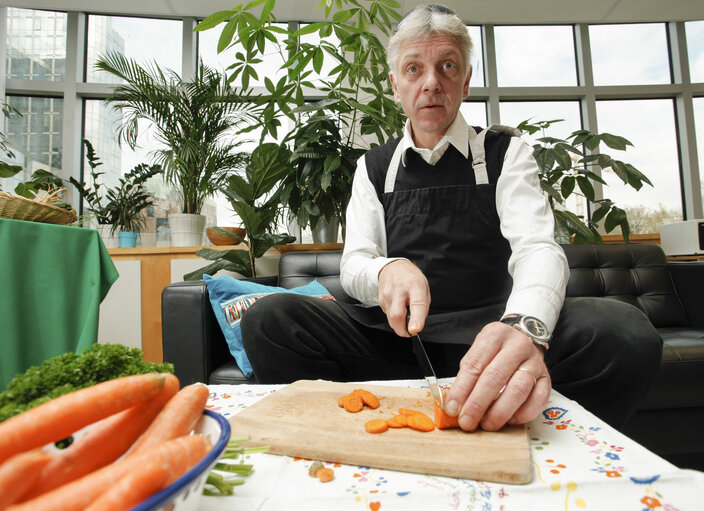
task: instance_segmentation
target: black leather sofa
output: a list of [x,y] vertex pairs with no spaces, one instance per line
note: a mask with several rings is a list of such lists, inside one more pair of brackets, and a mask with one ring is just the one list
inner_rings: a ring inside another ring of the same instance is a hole
[[[659,331],[664,341],[662,371],[657,377],[651,391],[624,430],[626,434],[654,452],[682,467],[704,470],[704,436],[699,432],[704,423],[704,262],[668,262],[659,246],[651,244],[620,244],[616,245],[567,245],[563,247],[569,262],[571,273],[567,291],[567,296],[596,296],[627,302],[641,309]],[[212,311],[204,281],[174,283],[166,287],[162,294],[163,360],[173,363],[183,385],[199,381],[213,384],[234,384],[248,382],[234,362]],[[316,278],[339,300],[350,300],[339,284],[339,265],[341,251],[311,253],[291,252],[281,256],[278,275],[259,279],[264,283],[289,288],[301,286]]]

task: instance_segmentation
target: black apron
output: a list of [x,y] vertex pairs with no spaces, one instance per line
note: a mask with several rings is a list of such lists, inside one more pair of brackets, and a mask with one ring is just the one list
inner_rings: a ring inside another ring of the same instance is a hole
[[[473,184],[454,184],[435,186],[430,182],[424,187],[395,191],[397,179],[402,179],[406,169],[401,163],[401,143],[397,146],[389,164],[381,199],[385,213],[388,257],[404,257],[415,263],[428,279],[431,297],[429,314],[422,332],[423,341],[470,344],[483,326],[501,317],[512,286],[512,280],[506,269],[511,252],[508,241],[501,235],[499,218],[496,209],[496,181],[501,170],[489,173],[495,178],[489,179],[485,159],[484,140],[489,127],[478,134],[470,125],[469,130],[470,159],[466,162],[474,176]],[[365,326],[392,332],[381,308],[340,303],[350,316]]]

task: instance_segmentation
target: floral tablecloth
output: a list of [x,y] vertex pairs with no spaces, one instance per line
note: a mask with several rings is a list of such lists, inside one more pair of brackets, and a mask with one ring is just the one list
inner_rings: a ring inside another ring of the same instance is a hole
[[[311,460],[267,454],[250,454],[246,463],[254,463],[254,471],[230,497],[202,497],[199,511],[222,510],[390,511],[481,510],[561,510],[570,511],[593,510],[642,510],[693,511],[704,510],[704,472],[679,469],[607,425],[576,403],[553,391],[550,401],[540,417],[530,423],[529,428],[534,475],[532,482],[525,485],[513,485],[413,474],[380,469],[327,463],[335,469],[335,480],[325,484],[307,475]],[[229,417],[282,387],[278,385],[211,385],[207,408]],[[425,382],[421,380],[366,383],[372,384],[423,387]]]

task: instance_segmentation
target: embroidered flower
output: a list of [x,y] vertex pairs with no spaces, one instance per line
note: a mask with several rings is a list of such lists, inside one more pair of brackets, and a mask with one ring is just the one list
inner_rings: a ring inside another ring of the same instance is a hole
[[662,506],[659,500],[654,498],[650,496],[645,496],[639,501],[642,503],[646,505],[648,509],[654,509]]
[[605,472],[606,476],[610,478],[615,478],[622,477],[622,476],[618,471],[612,470],[610,470]]
[[598,444],[598,441],[595,439],[591,439],[587,441],[586,440],[586,445],[589,446],[594,446]]
[[610,453],[606,453],[605,456],[613,460],[618,460],[620,459],[619,455],[618,455],[614,453],[608,452]]

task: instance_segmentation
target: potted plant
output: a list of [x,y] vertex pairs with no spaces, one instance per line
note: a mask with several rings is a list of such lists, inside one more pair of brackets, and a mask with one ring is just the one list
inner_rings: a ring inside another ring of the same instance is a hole
[[[277,34],[285,31],[287,44],[280,48],[282,77],[275,83],[267,76],[263,78],[267,92],[253,99],[260,109],[258,117],[263,137],[270,135],[276,138],[283,114],[294,121],[294,127],[283,139],[295,141],[284,200],[303,225],[315,226],[323,219],[339,216],[344,229],[344,213],[351,191],[352,162],[364,151],[400,135],[404,121],[402,110],[394,101],[389,80],[385,48],[377,34],[390,35],[396,21],[400,19],[399,4],[395,2],[372,2],[368,5],[355,0],[324,1],[327,21],[309,24],[295,31],[287,31],[272,23],[275,1],[269,0],[258,17],[251,13],[261,2],[242,4],[231,10],[214,13],[197,26],[195,30],[206,30],[226,22],[218,44],[218,51],[237,45],[236,59],[229,68],[231,81],[241,77],[243,87],[247,88],[250,77],[258,77],[253,64],[259,62],[264,49],[264,40],[274,41]],[[325,58],[331,60],[335,66],[326,76],[313,81],[312,72],[321,73]],[[300,42],[300,36],[314,33],[320,36],[319,44]],[[303,98],[312,91],[322,93],[322,99],[307,104]],[[313,151],[298,150],[301,144]]]
[[[119,140],[132,148],[136,148],[140,121],[148,121],[153,128],[156,140],[162,147],[153,151],[154,162],[163,168],[166,181],[177,187],[181,202],[181,214],[173,214],[169,217],[173,246],[201,245],[206,218],[200,214],[204,201],[215,193],[230,173],[241,168],[245,158],[245,154],[235,151],[242,141],[235,141],[232,134],[250,118],[247,109],[249,105],[229,87],[223,75],[201,64],[192,81],[186,81],[170,70],[162,71],[156,63],[144,67],[116,52],[97,59],[96,67],[120,77],[127,83],[116,87],[105,100],[122,113],[122,121],[118,128]],[[188,227],[184,233],[179,226],[182,220]]]
[[[638,190],[646,183],[652,186],[651,181],[641,172],[632,165],[613,158],[607,154],[598,151],[601,142],[611,149],[624,150],[633,144],[623,137],[607,133],[598,134],[585,130],[579,130],[572,133],[565,139],[543,136],[534,145],[534,155],[539,167],[539,177],[542,190],[546,193],[555,218],[555,240],[562,244],[576,243],[601,244],[603,240],[599,232],[600,225],[608,233],[619,227],[627,244],[631,232],[626,212],[608,198],[596,199],[592,182],[596,181],[604,185],[608,185],[595,171],[596,165],[603,169],[611,169],[625,184]],[[563,207],[566,199],[574,193],[580,194],[597,207],[588,218],[581,217]],[[523,121],[516,127],[521,131],[533,134],[539,131],[543,132],[553,124],[562,121],[562,119],[546,121]]]
[[119,178],[119,185],[107,191],[106,198],[110,209],[114,212],[115,220],[111,230],[113,234],[117,231],[120,248],[135,248],[138,231],[144,227],[145,221],[144,210],[153,203],[151,195],[143,184],[149,177],[161,173],[161,168],[157,166],[150,166],[146,164],[139,164],[123,177]]
[[242,175],[232,175],[228,177],[227,182],[221,189],[228,199],[233,209],[241,218],[247,240],[241,237],[221,229],[216,230],[242,242],[246,249],[219,250],[204,248],[196,252],[196,255],[214,262],[184,276],[184,280],[197,280],[202,278],[204,274],[212,275],[221,270],[234,271],[246,277],[256,277],[256,261],[272,246],[294,242],[296,238],[286,234],[277,234],[272,232],[275,226],[281,203],[280,197],[282,190],[281,181],[287,175],[290,151],[284,144],[266,143],[255,148],[250,157]]

